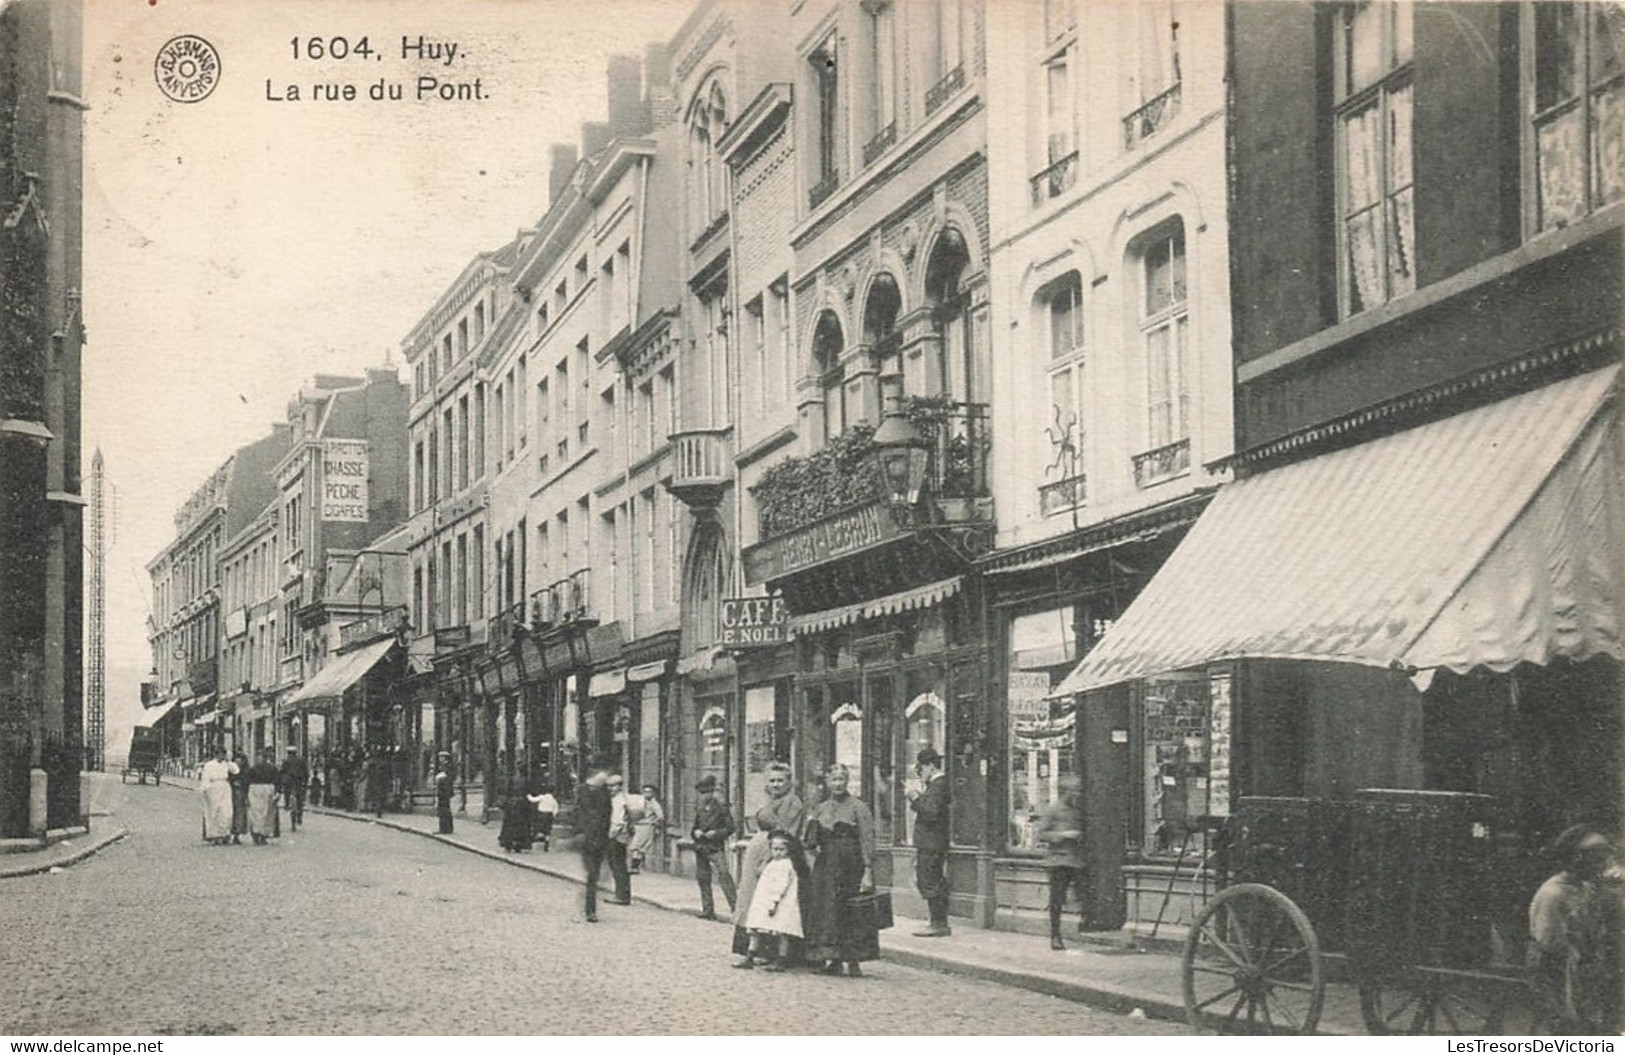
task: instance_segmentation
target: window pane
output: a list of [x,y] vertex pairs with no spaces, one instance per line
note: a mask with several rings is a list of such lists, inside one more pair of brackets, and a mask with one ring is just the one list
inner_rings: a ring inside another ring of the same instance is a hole
[[1574,4],[1550,2],[1534,4],[1536,48],[1536,110],[1540,111],[1573,96],[1577,89],[1577,51],[1578,27]]
[[1188,438],[1189,434],[1189,403],[1188,316],[1181,315],[1174,321],[1175,333],[1175,346],[1174,361],[1175,373],[1174,386],[1176,395],[1175,412],[1175,440]]
[[1347,115],[1343,123],[1345,167],[1344,192],[1344,215],[1363,210],[1380,200],[1382,168],[1380,159],[1379,118],[1379,105],[1375,102]]
[[1539,225],[1542,230],[1563,225],[1574,220],[1584,211],[1583,192],[1583,137],[1580,111],[1571,109],[1544,122],[1537,127],[1537,177]]
[[1592,17],[1591,24],[1589,81],[1593,86],[1620,72],[1625,63],[1625,15],[1625,10],[1618,3],[1598,2],[1587,5]]
[[1625,86],[1617,82],[1609,88],[1594,94],[1592,106],[1592,164],[1594,206],[1599,207],[1625,198]]
[[1382,39],[1382,3],[1361,3],[1349,9],[1346,15],[1347,55],[1349,78],[1346,90],[1351,93],[1375,83],[1384,73]]
[[1410,0],[1400,0],[1393,5],[1392,10],[1394,53],[1392,66],[1397,68],[1411,61],[1414,49],[1413,12],[1413,5]]
[[1382,283],[1379,266],[1377,219],[1378,210],[1373,208],[1352,217],[1346,222],[1347,264],[1349,275],[1349,313],[1356,313],[1383,301]]
[[1074,394],[1073,369],[1067,368],[1051,373],[1050,378],[1050,395],[1052,407],[1052,421],[1043,423],[1048,427],[1053,428],[1066,429],[1076,421],[1076,405]]
[[1160,240],[1148,247],[1144,257],[1146,292],[1146,315],[1154,314],[1167,306],[1171,298],[1172,271],[1171,244],[1168,240]]
[[1160,447],[1172,441],[1172,427],[1169,382],[1170,358],[1170,326],[1165,324],[1146,333],[1146,358],[1149,443],[1151,447]]

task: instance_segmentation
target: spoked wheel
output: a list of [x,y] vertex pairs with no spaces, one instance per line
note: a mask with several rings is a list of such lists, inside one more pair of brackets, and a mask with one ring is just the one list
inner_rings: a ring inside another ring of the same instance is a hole
[[1371,1035],[1522,1035],[1540,1031],[1537,1027],[1540,1016],[1525,987],[1502,978],[1458,972],[1419,969],[1363,979],[1360,986],[1361,1008],[1367,1030]]
[[1319,943],[1308,918],[1289,897],[1264,884],[1245,883],[1228,887],[1208,903],[1191,928],[1183,956],[1183,986],[1187,1019],[1194,1029],[1232,1034],[1308,1034],[1314,1032],[1323,1006],[1324,984]]

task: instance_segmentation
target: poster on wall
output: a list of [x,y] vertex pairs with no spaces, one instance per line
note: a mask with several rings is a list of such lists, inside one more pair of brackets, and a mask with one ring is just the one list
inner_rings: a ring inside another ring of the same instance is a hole
[[1207,749],[1208,757],[1208,799],[1207,812],[1213,816],[1229,816],[1231,776],[1231,674],[1227,671],[1215,671],[1209,677],[1210,726]]

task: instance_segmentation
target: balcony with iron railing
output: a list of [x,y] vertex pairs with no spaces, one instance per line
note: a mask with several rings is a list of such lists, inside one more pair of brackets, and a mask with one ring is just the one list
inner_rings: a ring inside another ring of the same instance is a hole
[[1134,456],[1132,460],[1136,486],[1141,488],[1186,474],[1190,466],[1190,440],[1186,438],[1153,449]]
[[562,579],[532,593],[529,605],[532,630],[542,631],[590,619],[592,615],[591,604],[591,568],[583,568]]
[[[810,455],[784,459],[771,467],[751,490],[757,504],[760,538],[769,539],[794,532],[818,521],[890,497],[895,487],[887,478],[882,449],[875,444],[873,427],[865,423],[853,426]],[[985,515],[988,496],[987,465],[990,435],[986,404],[957,403],[941,397],[916,397],[902,401],[901,413],[919,433],[924,457],[922,478],[918,481],[920,496],[928,500],[933,521],[948,523],[972,520]]]
[[715,507],[731,477],[728,438],[730,429],[723,427],[684,430],[671,435],[672,476],[667,489],[678,499],[694,509],[710,509]]
[[1031,178],[1032,206],[1036,208],[1070,190],[1076,183],[1079,153],[1075,151],[1054,162],[1048,167]]
[[1047,515],[1077,508],[1084,504],[1087,496],[1086,478],[1083,473],[1041,485],[1038,489],[1040,509],[1042,514]]
[[1172,86],[1148,101],[1138,109],[1123,119],[1126,149],[1131,149],[1173,121],[1180,111],[1181,99],[1181,83],[1175,82]]
[[934,85],[927,91],[925,99],[925,112],[927,116],[934,114],[945,103],[966,85],[966,73],[962,63],[949,71]]
[[864,145],[862,153],[864,166],[868,166],[881,156],[895,144],[897,127],[895,120],[884,126]]

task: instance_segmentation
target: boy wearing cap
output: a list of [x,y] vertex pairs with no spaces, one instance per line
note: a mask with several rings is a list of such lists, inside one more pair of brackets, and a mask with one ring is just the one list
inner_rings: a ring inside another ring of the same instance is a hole
[[916,849],[916,885],[928,907],[930,918],[928,927],[914,934],[923,937],[943,937],[951,934],[948,918],[949,891],[946,876],[946,866],[949,842],[949,789],[942,766],[943,758],[934,748],[926,747],[919,751],[915,769],[919,782],[910,786],[906,793],[915,818],[913,843]]
[[696,783],[695,788],[700,795],[696,818],[691,833],[696,861],[696,876],[701,896],[701,919],[716,919],[711,879],[715,872],[731,911],[735,908],[737,895],[735,885],[726,857],[727,838],[734,830],[733,818],[727,804],[716,795],[717,781],[713,776],[705,776]]
[[437,764],[434,776],[438,830],[439,834],[451,834],[454,830],[454,824],[451,804],[454,787],[453,767],[451,754],[445,750],[437,753]]

